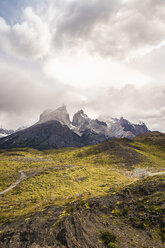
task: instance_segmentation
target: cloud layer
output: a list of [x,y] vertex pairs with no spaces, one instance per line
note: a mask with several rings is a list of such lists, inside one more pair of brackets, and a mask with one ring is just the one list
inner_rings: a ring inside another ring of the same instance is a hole
[[7,127],[15,128],[21,125],[31,124],[36,121],[39,114],[46,108],[55,108],[64,103],[68,105],[69,109],[72,113],[80,108],[84,108],[88,113],[95,117],[101,114],[107,114],[115,117],[124,116],[133,121],[141,120],[146,122],[151,129],[158,129],[164,131],[165,111],[165,74],[163,65],[165,57],[165,31],[164,27],[165,21],[165,0],[148,0],[144,1],[132,0],[59,0],[26,1],[14,0],[16,5],[20,9],[16,11],[8,0],[5,5],[0,2],[0,53],[1,57],[0,64],[0,124]]
[[111,56],[117,59],[125,59],[130,57],[128,56],[134,56],[138,53],[145,53],[153,49],[164,41],[165,38],[164,19],[165,4],[163,0],[148,0],[144,2],[135,0],[131,1],[124,1],[118,0],[114,1],[104,0],[89,1],[85,0],[86,1],[75,1],[67,7],[63,14],[57,23],[57,31],[55,34],[54,45],[65,46],[74,46],[82,43],[86,45],[91,52],[99,53],[102,56]]
[[164,0],[148,0],[144,2],[136,0],[131,1],[121,0],[94,0],[90,1],[86,0],[82,1],[77,0],[73,1],[62,0],[60,4],[56,1],[49,0],[49,1],[42,1],[40,8],[25,7],[23,11],[20,22],[9,26],[1,16],[0,21],[0,25],[1,49],[7,52],[16,54],[23,58],[39,59],[51,52],[54,46],[55,51],[64,48],[70,49],[75,46],[78,51],[83,47],[92,53],[96,53],[102,56],[110,56],[119,59],[127,59],[138,54],[146,53],[163,44],[165,39],[165,32],[164,25],[165,19],[164,15],[165,9],[165,5]]

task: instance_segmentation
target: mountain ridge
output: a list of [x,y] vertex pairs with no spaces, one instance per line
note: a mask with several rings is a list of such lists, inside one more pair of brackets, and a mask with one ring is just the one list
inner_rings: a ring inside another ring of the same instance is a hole
[[100,117],[97,119],[91,119],[85,114],[83,110],[78,111],[73,115],[73,119],[71,122],[70,117],[65,105],[63,105],[55,110],[48,109],[41,114],[38,122],[33,125],[33,126],[17,131],[11,135],[0,139],[0,149],[6,148],[23,147],[29,147],[39,149],[48,149],[64,147],[80,147],[89,145],[93,145],[104,141],[109,139],[118,138],[127,138],[131,139],[138,135],[149,132],[148,128],[144,123],[140,124],[133,124],[127,120],[122,117],[120,119],[108,117],[107,119]]

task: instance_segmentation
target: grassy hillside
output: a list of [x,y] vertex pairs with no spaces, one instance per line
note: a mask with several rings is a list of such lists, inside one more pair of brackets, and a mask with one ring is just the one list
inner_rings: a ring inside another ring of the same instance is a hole
[[88,200],[84,200],[80,198],[74,202],[71,202],[62,206],[50,206],[41,211],[36,212],[25,217],[19,218],[12,222],[0,228],[0,247],[7,248],[23,248],[27,247],[44,248],[62,248],[66,247],[71,248],[75,247],[86,248],[156,248],[164,248],[165,234],[164,204],[165,200],[165,176],[153,176],[138,180],[138,181],[112,194],[108,194],[102,197],[96,197]]
[[[27,178],[14,188],[5,194],[0,195],[0,224],[4,223],[16,217],[22,216],[35,211],[41,210],[50,205],[63,205],[69,202],[74,201],[79,198],[87,199],[95,197],[102,196],[112,193],[135,181],[146,172],[150,172],[154,173],[161,172],[165,167],[165,135],[157,132],[156,132],[137,137],[133,140],[123,139],[118,139],[104,142],[97,145],[80,148],[70,148],[42,151],[27,148],[19,149],[0,150],[0,192],[6,189],[20,177],[19,172],[21,170],[25,172]],[[136,168],[144,168],[144,171],[136,170]]]

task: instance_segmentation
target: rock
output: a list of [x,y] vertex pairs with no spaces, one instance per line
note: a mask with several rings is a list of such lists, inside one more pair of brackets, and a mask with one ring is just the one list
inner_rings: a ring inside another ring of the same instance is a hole
[[65,105],[62,106],[55,110],[54,111],[50,109],[45,110],[40,116],[40,119],[38,123],[36,124],[46,123],[44,122],[55,120],[60,122],[61,124],[66,125],[69,127],[70,127],[71,123],[70,118]]

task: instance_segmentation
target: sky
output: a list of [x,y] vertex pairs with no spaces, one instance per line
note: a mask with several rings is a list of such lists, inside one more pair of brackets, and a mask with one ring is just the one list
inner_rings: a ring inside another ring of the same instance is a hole
[[164,68],[165,54],[165,0],[147,0],[143,1],[135,0],[36,0],[0,0],[0,127],[11,129],[16,129],[21,126],[29,126],[37,121],[41,112],[48,108],[55,109],[65,103],[71,115],[79,109],[83,109],[92,118],[102,115],[106,115],[118,118],[122,116],[135,123],[144,122],[150,130],[157,130],[165,132],[165,72]]

